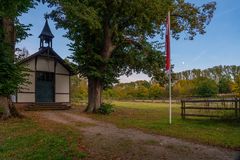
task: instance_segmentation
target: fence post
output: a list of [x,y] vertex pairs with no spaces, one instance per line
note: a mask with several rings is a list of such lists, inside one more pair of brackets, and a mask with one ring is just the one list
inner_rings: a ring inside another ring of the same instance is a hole
[[181,100],[181,116],[183,120],[183,100]]
[[182,119],[185,119],[185,101],[183,100],[181,100],[181,115]]
[[186,102],[184,100],[184,120],[186,116]]
[[238,118],[238,100],[239,99],[235,98],[235,117]]

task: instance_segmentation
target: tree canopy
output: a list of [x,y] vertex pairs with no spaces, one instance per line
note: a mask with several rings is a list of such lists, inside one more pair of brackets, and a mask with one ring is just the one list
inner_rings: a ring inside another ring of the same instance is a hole
[[20,86],[26,82],[25,76],[28,75],[22,71],[26,70],[21,66],[15,62],[15,58],[14,54],[15,50],[15,43],[25,38],[30,34],[27,33],[30,25],[24,25],[19,22],[18,18],[21,14],[26,12],[29,8],[34,6],[34,0],[20,0],[22,1],[16,0],[0,0],[0,5],[1,3],[0,10],[0,106],[4,108],[4,113],[3,118],[7,118],[13,115],[18,115],[13,105],[11,104],[10,95],[16,93]]
[[240,66],[232,65],[223,65],[225,66],[220,65],[219,66],[215,66],[210,68],[204,69],[203,70],[197,69],[188,70],[176,73],[174,73],[174,76],[176,80],[188,80],[201,77],[206,77],[214,80],[217,82],[218,82],[223,78],[232,79],[230,80],[235,80],[240,73]]
[[[204,34],[206,25],[209,24],[214,12],[216,3],[210,2],[199,7],[183,0],[153,0],[149,1],[143,0],[88,0],[81,1],[77,0],[48,0],[50,4],[56,6],[50,15],[57,23],[57,27],[65,28],[68,31],[66,35],[72,42],[69,46],[73,52],[72,58],[78,65],[78,70],[83,76],[88,78],[89,83],[89,99],[93,97],[89,102],[88,111],[92,111],[99,107],[101,103],[101,95],[102,89],[116,82],[118,77],[123,74],[130,75],[133,71],[145,73],[163,83],[166,80],[164,67],[165,57],[161,49],[161,42],[163,41],[166,15],[168,11],[171,11],[171,34],[174,39],[179,39],[182,32],[186,33],[188,39],[192,39],[198,34]],[[157,36],[159,40],[155,42],[149,40]]]
[[189,39],[193,39],[197,33],[201,34],[205,34],[205,27],[210,21],[213,15],[215,8],[215,1],[198,7],[193,4],[184,2],[183,0],[171,1],[167,1],[151,0],[153,1],[137,0],[128,1],[124,0],[101,0],[97,1],[93,0],[80,1],[74,0],[51,0],[52,4],[55,4],[59,7],[50,14],[57,23],[57,27],[62,27],[68,30],[67,36],[72,42],[69,47],[73,50],[73,60],[79,64],[79,72],[86,77],[94,77],[99,78],[107,84],[111,84],[112,82],[116,82],[116,78],[124,74],[130,75],[134,71],[147,73],[150,77],[154,76],[159,79],[159,77],[164,77],[164,57],[158,49],[160,49],[158,44],[148,40],[158,35],[160,39],[163,38],[165,23],[165,18],[168,10],[172,12],[171,21],[172,36],[178,40],[181,32],[186,32]]
[[19,16],[23,13],[27,12],[30,7],[33,7],[34,3],[32,0],[25,0],[21,1],[15,0],[7,0],[9,1],[0,0],[1,5],[0,8],[0,21],[1,25],[0,32],[0,95],[8,96],[11,94],[15,93],[21,84],[25,81],[24,76],[27,75],[22,72],[24,69],[19,65],[15,63],[14,62],[14,58],[15,42],[19,41],[27,37],[28,35],[27,30],[29,30],[29,25],[25,25],[20,23],[18,19],[18,15]]

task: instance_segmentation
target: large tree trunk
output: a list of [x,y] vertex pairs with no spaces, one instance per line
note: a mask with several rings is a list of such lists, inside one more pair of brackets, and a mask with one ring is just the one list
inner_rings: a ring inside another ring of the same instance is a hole
[[88,78],[88,105],[86,109],[84,110],[87,112],[98,112],[96,111],[100,108],[102,101],[102,84],[100,80],[95,78]]
[[10,116],[11,118],[11,114],[8,102],[9,102],[7,97],[1,96],[0,97],[0,107],[2,107],[4,111],[3,114],[2,118],[5,119],[9,118]]
[[[85,111],[88,112],[97,112],[97,111],[100,107],[102,103],[102,97],[103,85],[99,79],[93,78],[88,77],[88,105]],[[112,42],[112,32],[109,25],[110,23],[107,15],[106,18],[104,22],[104,41],[103,48],[101,52],[101,56],[104,60],[108,60],[110,58],[113,51],[116,47]],[[104,65],[99,67],[99,71],[101,72],[105,72],[105,66]]]
[[[16,35],[14,23],[13,19],[4,17],[5,18],[1,18],[1,22],[0,20],[1,25],[3,28],[4,34],[3,39],[4,37],[4,42],[10,46],[12,50],[12,63],[14,63],[14,53],[15,47]],[[6,119],[12,117],[20,116],[12,102],[10,95],[8,96],[0,96],[0,106],[2,106],[4,110],[4,113],[2,118]]]
[[9,18],[3,18],[1,22],[3,27],[4,35],[4,42],[8,44],[8,46],[9,44],[12,50],[12,58],[14,62],[15,47],[16,37],[16,33],[13,19]]
[[0,96],[0,108],[1,106],[4,110],[2,117],[2,119],[7,119],[13,117],[21,117],[21,116],[16,109],[13,103],[12,102],[10,97],[2,96]]

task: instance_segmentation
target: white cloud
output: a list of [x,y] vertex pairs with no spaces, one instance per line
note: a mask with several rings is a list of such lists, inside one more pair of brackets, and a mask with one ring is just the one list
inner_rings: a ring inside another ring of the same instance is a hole
[[125,83],[132,82],[140,80],[145,80],[150,81],[151,78],[149,77],[145,74],[141,73],[139,74],[133,73],[132,75],[128,77],[126,76],[121,76],[120,79],[120,83]]

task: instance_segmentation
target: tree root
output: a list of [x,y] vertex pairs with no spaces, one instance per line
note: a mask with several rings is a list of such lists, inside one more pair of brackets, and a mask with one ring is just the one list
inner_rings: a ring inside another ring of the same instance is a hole
[[1,115],[0,113],[0,117],[2,120],[6,120],[12,118],[23,118],[24,116],[20,114],[17,110],[15,106],[11,100],[11,99],[6,97],[0,96],[0,103],[4,110],[3,114]]

